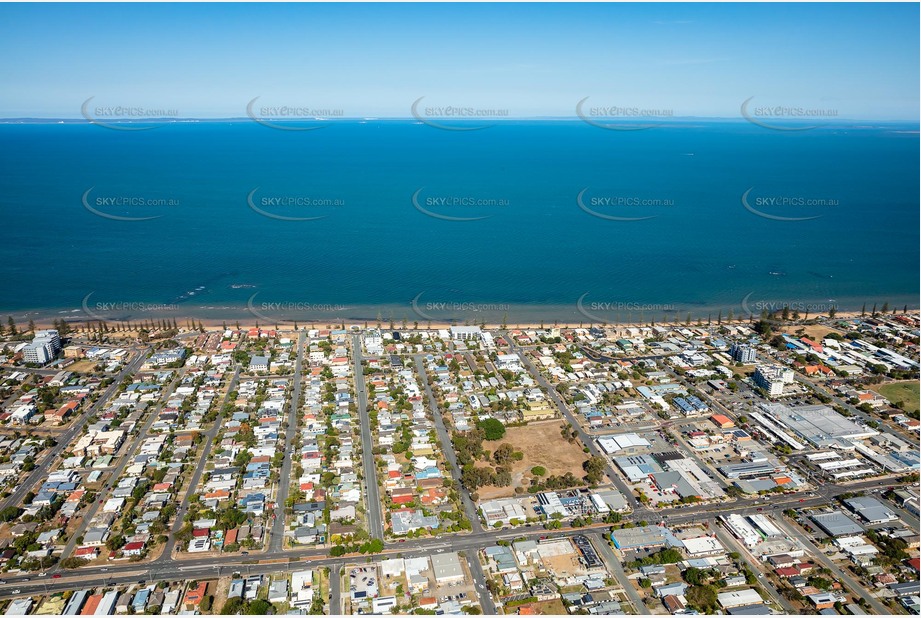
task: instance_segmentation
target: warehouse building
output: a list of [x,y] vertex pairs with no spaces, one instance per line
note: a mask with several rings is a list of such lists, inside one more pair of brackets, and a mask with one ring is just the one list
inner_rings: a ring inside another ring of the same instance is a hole
[[845,514],[839,511],[829,512],[811,516],[810,519],[823,531],[830,536],[835,537],[864,533],[864,528]]

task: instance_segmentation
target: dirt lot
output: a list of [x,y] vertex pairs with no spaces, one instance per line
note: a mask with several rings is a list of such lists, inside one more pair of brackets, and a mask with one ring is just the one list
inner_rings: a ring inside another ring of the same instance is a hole
[[840,331],[823,325],[810,325],[803,327],[799,325],[782,329],[791,336],[795,336],[797,331],[801,328],[804,328],[805,336],[821,344],[821,340],[829,333],[833,332],[842,335],[844,334]]
[[538,465],[546,468],[548,475],[564,475],[567,471],[580,478],[585,474],[581,464],[589,458],[582,450],[581,442],[569,443],[561,437],[560,430],[563,425],[558,419],[544,422],[534,422],[525,426],[508,428],[504,437],[498,441],[484,443],[484,448],[491,450],[506,442],[524,453],[524,460],[513,462],[512,467],[513,484],[508,487],[482,487],[477,492],[482,500],[514,495],[514,488],[519,485],[526,488],[530,485],[531,468]]
[[547,601],[531,603],[531,607],[540,615],[566,615],[567,613],[565,606],[563,604],[562,600],[558,599]]
[[86,373],[93,372],[98,362],[91,360],[79,360],[74,363],[67,368],[67,371],[75,372],[80,373]]

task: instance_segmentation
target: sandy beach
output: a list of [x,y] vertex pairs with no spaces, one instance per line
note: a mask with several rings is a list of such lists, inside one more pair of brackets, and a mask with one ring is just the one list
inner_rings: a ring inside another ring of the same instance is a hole
[[[295,322],[279,320],[277,324],[259,320],[251,316],[245,319],[234,318],[225,320],[210,318],[162,316],[147,319],[175,321],[181,331],[188,331],[189,322],[197,327],[200,323],[206,330],[216,330],[225,327],[235,329],[238,323],[241,329],[249,329],[258,326],[262,328],[273,328],[277,326],[278,330],[294,330]],[[377,327],[378,323],[383,328],[389,330],[390,320],[368,319],[370,320],[297,320],[296,325],[299,330],[307,328],[334,329],[344,324],[346,328],[354,326],[365,327]],[[558,328],[562,329],[585,328],[599,324],[586,320],[582,322],[564,322],[553,320],[542,322],[524,322],[520,323],[508,321],[504,327],[508,330],[534,330],[544,328]],[[407,321],[405,329],[401,320],[393,320],[393,330],[430,330],[450,328],[465,323],[458,321]],[[626,328],[649,327],[650,321],[644,322],[622,322],[605,324],[605,328]],[[51,328],[56,318],[33,318],[37,328]],[[837,314],[835,319],[848,319],[860,317],[861,311],[842,311]],[[98,324],[98,320],[78,321],[67,320],[76,331],[88,324]],[[723,317],[722,324],[745,324],[754,320],[736,317],[730,322]],[[486,321],[485,328],[492,330],[503,329],[502,323]],[[107,322],[110,329],[126,322],[113,320]],[[671,321],[655,320],[655,325],[676,325]],[[691,318],[690,327],[696,327],[698,323],[697,318]],[[17,326],[21,331],[26,325],[17,320]],[[794,326],[804,323],[790,321],[786,326]],[[678,326],[685,326],[685,320],[679,319]],[[716,318],[712,318],[711,325],[716,325]],[[702,318],[701,323],[706,326],[707,320]],[[817,318],[810,317],[810,324]],[[139,321],[132,320],[132,327]],[[908,310],[912,314],[918,310]],[[902,314],[901,308],[896,314]],[[821,316],[827,321],[827,316]],[[483,326],[482,322],[476,324]]]

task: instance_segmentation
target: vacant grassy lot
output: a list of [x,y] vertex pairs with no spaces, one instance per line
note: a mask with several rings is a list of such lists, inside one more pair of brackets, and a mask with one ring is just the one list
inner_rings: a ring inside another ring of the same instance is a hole
[[805,326],[798,325],[794,326],[782,328],[784,332],[794,337],[800,328],[803,328],[805,332],[805,336],[820,344],[825,337],[830,333],[835,333],[839,335],[844,335],[841,331],[822,325],[811,325]]
[[86,373],[93,372],[98,362],[91,360],[79,360],[69,366],[66,370],[68,371],[80,373]]
[[919,412],[919,383],[912,381],[904,381],[874,386],[873,389],[888,399],[891,403],[901,402],[904,410],[910,412]]
[[500,441],[484,442],[484,448],[494,451],[501,443],[508,443],[524,454],[524,459],[512,463],[513,484],[508,487],[497,487],[485,486],[477,490],[481,500],[514,495],[514,488],[520,485],[527,488],[531,477],[531,467],[542,466],[547,470],[546,476],[563,476],[567,471],[580,478],[586,474],[581,465],[589,458],[584,452],[580,441],[571,443],[562,438],[560,431],[563,425],[558,419],[544,422],[534,422],[525,426],[508,428],[504,437]]
[[561,599],[556,599],[548,601],[531,603],[531,607],[536,611],[538,615],[567,615],[567,611]]

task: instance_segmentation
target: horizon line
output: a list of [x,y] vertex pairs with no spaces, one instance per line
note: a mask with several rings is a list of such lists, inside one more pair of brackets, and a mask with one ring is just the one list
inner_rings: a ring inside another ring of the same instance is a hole
[[[662,124],[677,121],[727,121],[752,122],[743,116],[697,116],[689,115],[685,116],[608,118],[607,122],[646,124],[653,122]],[[257,122],[254,118],[245,115],[205,117],[194,116],[182,117],[155,117],[118,120],[106,120],[107,124],[171,123],[177,122],[200,121],[210,122],[243,120]],[[293,123],[310,122],[362,121],[397,121],[408,120],[420,124],[427,124],[418,118],[411,116],[348,116],[272,119],[273,122]],[[565,121],[586,122],[578,116],[533,115],[535,116],[513,116],[466,118],[449,118],[425,119],[460,123],[472,123],[532,120]],[[790,124],[820,122],[824,126],[845,122],[860,122],[921,124],[921,119],[836,118],[832,119],[825,117],[791,118],[777,119]],[[97,124],[97,122],[81,117],[47,116],[10,116],[0,118],[0,123],[17,122],[63,122],[87,124]]]

